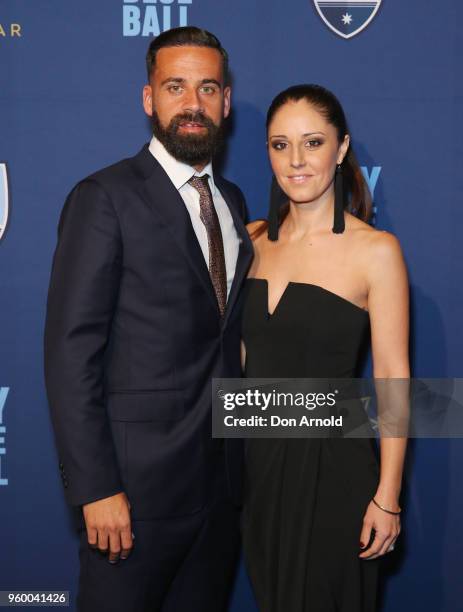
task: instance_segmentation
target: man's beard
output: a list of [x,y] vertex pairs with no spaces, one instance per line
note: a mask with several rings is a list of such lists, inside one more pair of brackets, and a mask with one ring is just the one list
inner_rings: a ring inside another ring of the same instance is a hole
[[[158,115],[153,108],[151,120],[152,128],[154,136],[161,142],[169,153],[176,159],[191,166],[209,162],[222,147],[224,142],[224,134],[223,121],[218,126],[209,118],[200,112],[194,113],[190,112],[174,115],[166,129],[161,124]],[[178,132],[179,127],[182,122],[190,122],[199,124],[206,127],[208,131],[204,134],[182,134]]]

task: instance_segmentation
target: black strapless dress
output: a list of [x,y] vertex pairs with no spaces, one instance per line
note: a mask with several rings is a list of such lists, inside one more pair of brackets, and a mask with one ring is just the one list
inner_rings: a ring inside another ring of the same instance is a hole
[[[376,491],[379,479],[378,452],[373,438],[248,439],[246,443],[245,502],[243,512],[243,541],[245,560],[260,612],[375,612],[378,574],[381,559],[363,560],[358,557],[362,520],[369,502]],[[249,278],[246,282],[242,332],[246,348],[245,376],[253,378],[332,378],[355,377],[362,345],[369,337],[369,313],[333,292],[313,284],[290,282],[271,316],[268,312],[268,285],[265,279]]]

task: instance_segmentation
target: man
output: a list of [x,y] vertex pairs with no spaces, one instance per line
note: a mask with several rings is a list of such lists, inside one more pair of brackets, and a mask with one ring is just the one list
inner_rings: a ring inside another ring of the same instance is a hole
[[211,434],[211,378],[240,376],[240,290],[252,257],[252,247],[245,228],[246,209],[241,190],[212,171],[211,161],[223,141],[223,122],[230,110],[227,54],[215,36],[199,28],[188,27],[169,30],[152,41],[147,54],[148,83],[143,90],[143,105],[152,122],[154,137],[135,157],[121,161],[84,179],[71,191],[61,214],[48,298],[45,338],[46,383],[67,501],[81,511],[80,571],[78,609],[84,612],[220,611],[226,608],[238,552],[242,453],[239,441],[214,439]]

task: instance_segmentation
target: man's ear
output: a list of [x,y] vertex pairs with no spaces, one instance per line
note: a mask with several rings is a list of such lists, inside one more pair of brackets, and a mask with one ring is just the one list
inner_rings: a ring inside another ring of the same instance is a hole
[[148,84],[143,87],[142,97],[143,95],[143,107],[146,114],[151,117],[152,116],[153,102],[152,100],[153,96],[152,89],[151,85]]
[[224,88],[224,108],[223,113],[225,119],[229,116],[231,107],[231,88],[232,87],[228,86]]

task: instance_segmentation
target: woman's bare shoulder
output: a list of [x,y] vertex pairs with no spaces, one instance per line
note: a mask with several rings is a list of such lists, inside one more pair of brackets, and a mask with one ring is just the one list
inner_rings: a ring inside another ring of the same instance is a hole
[[258,238],[266,232],[258,233],[258,230],[262,228],[266,223],[266,219],[258,219],[247,223],[246,228],[249,234],[250,238],[254,241]]
[[394,258],[401,254],[401,247],[398,238],[391,232],[374,228],[370,228],[370,230],[366,236],[366,246],[369,252],[369,255],[378,258],[385,259]]
[[354,217],[351,217],[349,225],[354,232],[355,238],[363,248],[367,251],[369,256],[373,254],[382,255],[386,255],[389,253],[400,251],[400,245],[399,241],[395,235],[388,231],[379,229],[372,226],[366,222]]
[[404,258],[399,240],[394,234],[388,231],[376,228],[361,220],[356,218],[350,220],[349,226],[351,229],[352,243],[354,250],[356,261],[358,262],[359,268],[363,269],[370,280],[374,278],[380,279],[386,274],[393,271],[402,270],[405,268]]

